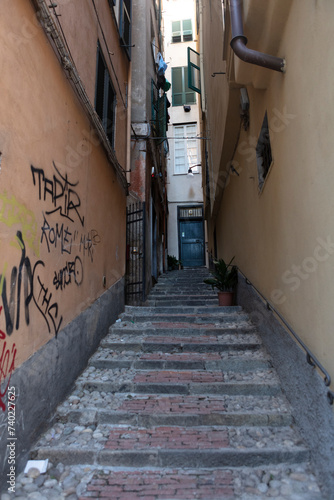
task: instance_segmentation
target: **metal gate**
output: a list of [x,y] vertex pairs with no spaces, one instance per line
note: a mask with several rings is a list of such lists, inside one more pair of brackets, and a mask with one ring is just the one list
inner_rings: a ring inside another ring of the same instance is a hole
[[128,305],[140,305],[146,300],[145,265],[145,203],[139,202],[127,207],[127,217],[126,224],[127,228],[126,237],[126,271],[125,294],[125,303]]

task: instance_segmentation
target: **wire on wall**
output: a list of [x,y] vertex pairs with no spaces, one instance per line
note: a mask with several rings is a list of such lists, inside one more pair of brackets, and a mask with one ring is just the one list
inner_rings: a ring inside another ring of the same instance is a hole
[[125,171],[118,161],[115,152],[111,146],[107,137],[100,119],[90,101],[79,75],[72,57],[67,47],[67,43],[62,34],[62,30],[56,26],[53,18],[50,13],[49,8],[45,0],[33,0],[38,9],[40,14],[40,21],[43,28],[62,64],[66,75],[69,80],[73,85],[76,92],[85,109],[93,123],[101,141],[106,151],[109,160],[115,169],[116,174],[121,184],[126,191],[128,190],[127,181],[125,175]]

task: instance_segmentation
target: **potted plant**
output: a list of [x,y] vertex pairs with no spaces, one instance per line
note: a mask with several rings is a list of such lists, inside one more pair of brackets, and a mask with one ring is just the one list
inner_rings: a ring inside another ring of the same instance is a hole
[[182,262],[178,260],[177,259],[175,256],[168,255],[167,258],[168,269],[169,271],[183,268]]
[[218,297],[220,306],[229,306],[233,305],[234,293],[235,289],[238,279],[238,275],[237,266],[232,264],[234,257],[230,261],[227,265],[224,260],[220,259],[214,262],[215,269],[210,273],[214,276],[212,278],[208,278],[204,280],[205,283],[210,285],[214,288],[218,288]]

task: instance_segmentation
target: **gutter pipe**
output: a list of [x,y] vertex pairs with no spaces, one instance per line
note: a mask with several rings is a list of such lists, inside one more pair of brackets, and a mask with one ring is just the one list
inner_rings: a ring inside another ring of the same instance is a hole
[[248,40],[243,31],[242,10],[242,0],[229,0],[232,32],[232,38],[230,44],[234,52],[242,61],[277,71],[283,73],[286,71],[286,63],[285,59],[280,58],[253,50],[246,47]]

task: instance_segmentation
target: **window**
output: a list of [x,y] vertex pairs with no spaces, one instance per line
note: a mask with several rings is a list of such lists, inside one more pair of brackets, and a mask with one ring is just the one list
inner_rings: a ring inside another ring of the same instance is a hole
[[[179,21],[173,21],[172,24],[172,43],[178,43],[182,42],[191,41],[193,40],[192,26],[192,22],[190,18],[185,20]],[[182,29],[181,27],[182,24]]]
[[[197,128],[196,124],[178,125],[174,127],[175,146],[174,171],[175,174],[187,174],[190,167],[197,165],[198,161],[197,138],[196,140]],[[198,172],[198,166],[192,168],[192,173]]]
[[177,67],[172,69],[172,106],[178,106],[187,105],[196,103],[196,97],[195,92],[188,87],[187,76],[187,67]]
[[200,54],[194,50],[188,47],[188,82],[189,88],[193,90],[198,93],[201,93],[200,62]]
[[256,148],[256,152],[258,173],[259,185],[259,189],[262,190],[265,180],[271,166],[272,162],[272,155],[270,139],[268,122],[267,111],[266,113],[263,122],[260,134]]
[[132,11],[131,13],[132,5],[132,0],[120,0],[120,19],[119,28],[120,32],[121,42],[130,60],[131,57],[131,19]]
[[102,122],[103,127],[112,147],[114,147],[115,118],[116,98],[116,94],[114,89],[112,83],[99,43],[98,42],[97,61],[97,73],[96,84],[95,107],[96,111]]

